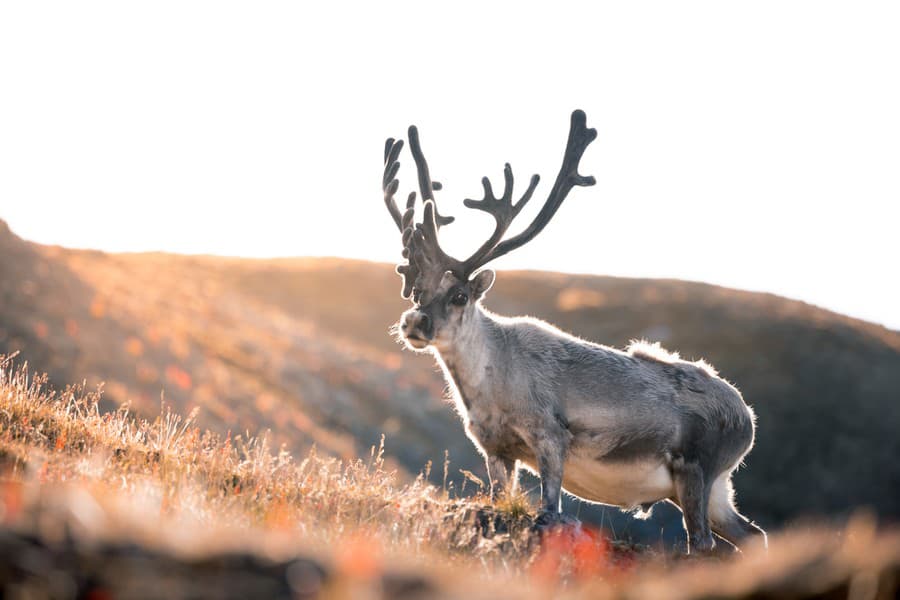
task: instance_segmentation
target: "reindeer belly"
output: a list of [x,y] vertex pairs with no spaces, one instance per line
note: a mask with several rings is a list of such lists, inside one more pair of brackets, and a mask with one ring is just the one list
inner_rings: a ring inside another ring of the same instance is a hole
[[575,455],[569,457],[565,463],[563,475],[563,488],[568,492],[588,501],[630,508],[669,497],[675,492],[669,468],[661,462],[650,460],[645,462],[633,461],[619,462],[603,461]]

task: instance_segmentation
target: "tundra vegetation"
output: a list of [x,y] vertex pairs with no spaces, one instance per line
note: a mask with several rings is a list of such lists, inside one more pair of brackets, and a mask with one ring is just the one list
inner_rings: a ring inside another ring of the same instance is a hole
[[878,532],[871,516],[860,512],[841,529],[807,527],[773,536],[768,553],[761,548],[730,557],[686,560],[660,550],[612,542],[604,532],[590,529],[538,538],[529,531],[535,512],[522,496],[488,507],[485,497],[456,498],[420,477],[402,483],[386,464],[383,447],[373,447],[367,457],[344,461],[311,451],[301,459],[270,446],[266,436],[222,435],[200,430],[192,415],[178,415],[164,405],[153,420],[136,419],[126,407],[105,414],[98,407],[99,394],[76,386],[54,393],[42,378],[7,357],[0,359],[0,578],[7,598],[130,597],[255,597],[676,598],[812,597],[892,598],[900,581],[900,532]]

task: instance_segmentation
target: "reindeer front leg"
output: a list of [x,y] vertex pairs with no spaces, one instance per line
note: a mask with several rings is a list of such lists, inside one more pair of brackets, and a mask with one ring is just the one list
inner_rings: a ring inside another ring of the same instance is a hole
[[539,444],[535,450],[538,460],[538,465],[541,482],[541,513],[539,520],[548,518],[555,519],[561,513],[560,501],[563,470],[563,460],[564,450],[557,445],[548,440]]
[[541,511],[535,522],[535,528],[544,529],[557,525],[576,524],[580,522],[576,519],[567,517],[561,513],[560,499],[565,457],[568,449],[568,432],[560,427],[554,421],[554,425],[543,429],[536,429],[532,434],[531,448],[535,455],[541,481]]
[[509,492],[513,492],[517,489],[518,479],[515,461],[495,455],[489,455],[486,461],[487,468],[490,480],[490,497],[492,502],[494,502],[503,495]]

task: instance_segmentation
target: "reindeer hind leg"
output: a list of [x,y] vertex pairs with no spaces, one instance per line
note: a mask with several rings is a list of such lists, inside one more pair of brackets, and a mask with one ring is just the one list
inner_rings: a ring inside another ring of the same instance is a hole
[[710,493],[708,514],[711,527],[715,533],[739,549],[744,549],[748,543],[755,539],[761,539],[765,546],[767,542],[767,537],[764,531],[738,512],[734,505],[733,498],[733,488],[731,482],[731,472],[720,474],[713,484]]
[[674,458],[671,466],[675,489],[675,499],[682,511],[684,518],[684,523],[688,536],[688,553],[698,552],[703,553],[712,551],[716,545],[710,530],[708,515],[710,488],[702,468],[698,461],[688,461],[683,457]]

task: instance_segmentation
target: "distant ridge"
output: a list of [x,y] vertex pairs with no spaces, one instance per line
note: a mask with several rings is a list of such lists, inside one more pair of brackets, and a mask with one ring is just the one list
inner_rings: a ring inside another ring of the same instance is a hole
[[8,225],[6,221],[0,218],[0,240],[5,240],[8,238],[13,238],[17,240],[22,240],[14,234]]

